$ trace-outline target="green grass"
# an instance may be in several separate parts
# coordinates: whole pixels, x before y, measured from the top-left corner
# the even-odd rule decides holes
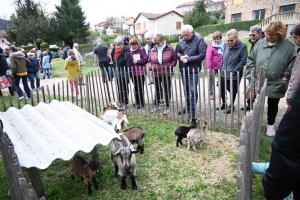
[[[217,20],[217,23],[220,24],[225,22],[225,19],[221,19]]]
[[[131,190],[130,178],[127,178],[127,190],[120,190],[120,177],[114,177],[114,168],[110,156],[110,145],[106,146],[97,145],[100,156],[101,171],[97,179],[100,188],[98,192],[93,191],[92,197],[87,197],[87,189],[84,183],[77,177],[73,180],[70,179],[70,161],[55,160],[46,170],[38,170],[45,189],[47,199],[136,199],[185,199],[207,199],[212,200],[216,199],[229,200],[234,199],[237,187],[235,175],[237,159],[238,138],[229,134],[209,133],[207,140],[203,147],[196,152],[192,150],[187,150],[185,145],[178,147],[175,146],[175,138],[174,131],[180,124],[171,122],[166,119],[157,118],[136,117],[128,119],[132,126],[138,125],[146,130],[145,141],[145,154],[137,154],[137,179],[138,191]],[[8,188],[2,161],[0,160],[0,199],[7,199],[6,194]],[[28,182],[30,181],[25,170],[23,171]],[[81,153],[86,157],[90,158],[90,154]]]

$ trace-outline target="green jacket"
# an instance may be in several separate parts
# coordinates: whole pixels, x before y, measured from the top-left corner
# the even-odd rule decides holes
[[[246,77],[249,78],[251,77],[251,72],[253,71],[254,76],[257,77],[259,70],[260,66],[264,66],[266,71],[266,78],[268,79],[267,88],[267,96],[273,98],[280,98],[284,97],[287,90],[290,77],[297,53],[294,44],[287,39],[281,41],[272,46],[269,45],[266,39],[262,39],[255,45],[249,56],[247,60],[246,69]],[[282,80],[283,77],[285,77],[289,80]]]

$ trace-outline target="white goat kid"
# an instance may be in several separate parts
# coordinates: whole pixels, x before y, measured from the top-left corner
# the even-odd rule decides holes
[[[200,145],[201,148],[206,137],[207,131],[209,128],[209,124],[208,122],[204,122],[202,128],[198,128],[192,129],[188,132],[187,137],[187,148],[189,151],[191,145],[196,152],[196,145]]]
[[[105,110],[105,112],[102,111],[100,115],[100,118],[107,123],[113,126],[116,132],[119,132],[121,129],[122,127],[125,131],[127,128],[127,126],[129,123],[127,119],[127,116],[117,110]]]

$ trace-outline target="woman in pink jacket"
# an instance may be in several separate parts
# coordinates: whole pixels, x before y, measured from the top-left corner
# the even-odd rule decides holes
[[[172,68],[175,67],[177,63],[176,53],[171,45],[166,43],[163,35],[159,33],[154,37],[155,47],[151,49],[149,60],[149,70],[154,72],[153,73],[155,89],[155,98],[154,109],[151,110],[152,113],[159,111],[159,102],[161,95],[160,93],[164,94],[165,108],[163,114],[166,115],[169,113],[169,106],[171,95],[171,77],[174,73]]]
[[[212,38],[213,39],[212,42],[207,49],[206,58],[206,65],[209,72],[209,83],[210,99],[212,100],[214,99],[214,95],[212,89],[213,83],[214,85],[212,73],[218,74],[218,70],[221,69],[221,65],[222,57],[224,49],[224,43],[222,39],[222,35],[221,32],[218,31],[213,33]]]

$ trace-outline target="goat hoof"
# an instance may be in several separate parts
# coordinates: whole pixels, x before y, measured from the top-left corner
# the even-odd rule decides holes
[[[133,186],[132,189],[133,190],[137,190],[137,186]]]
[[[127,187],[125,186],[121,186],[121,187],[122,190],[126,190]]]

